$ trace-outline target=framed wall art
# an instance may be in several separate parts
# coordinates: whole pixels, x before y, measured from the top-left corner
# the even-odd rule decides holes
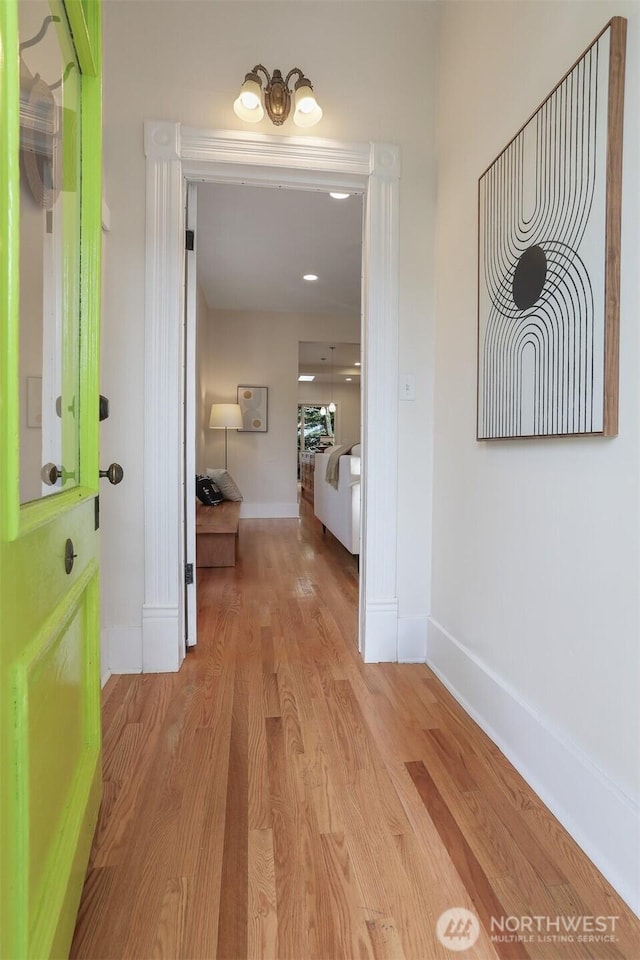
[[[484,439],[617,434],[619,290],[623,112],[626,20],[615,16],[479,179],[478,350],[477,439]]]
[[[237,390],[237,402],[240,406],[242,412],[243,426],[240,432],[268,432],[268,388],[263,386],[254,386],[238,385]]]

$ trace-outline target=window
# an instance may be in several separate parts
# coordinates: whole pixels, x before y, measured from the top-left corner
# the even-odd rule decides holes
[[[304,452],[315,452],[319,447],[334,441],[335,433],[335,421],[336,413],[330,413],[327,409],[324,415],[320,411],[325,408],[318,404],[298,404],[298,425],[297,429],[299,453]]]

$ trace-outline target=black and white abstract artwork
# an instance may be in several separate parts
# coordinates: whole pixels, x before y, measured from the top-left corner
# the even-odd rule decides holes
[[[610,138],[616,134],[611,121],[610,85],[622,83],[610,71],[612,32],[620,18],[614,19],[482,176],[479,181],[478,400],[477,439],[528,437],[610,433],[606,422],[607,339],[614,321],[617,348],[617,292],[611,290],[617,274],[606,266],[619,189],[613,196],[607,178]],[[621,112],[621,89],[614,104]]]

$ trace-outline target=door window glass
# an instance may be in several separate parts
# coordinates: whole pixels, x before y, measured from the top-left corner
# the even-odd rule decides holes
[[[20,311],[19,357],[20,435],[20,501],[24,503],[79,483],[78,401],[79,317],[80,116],[80,76],[67,23],[60,5],[52,17],[50,5],[42,0],[23,0],[19,5],[20,62]]]

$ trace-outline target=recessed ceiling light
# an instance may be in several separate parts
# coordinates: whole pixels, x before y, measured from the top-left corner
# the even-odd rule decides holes
[[[314,380],[315,379],[315,375],[299,375],[298,380],[300,382],[310,382]]]
[[[311,282],[316,281],[318,280],[318,276],[314,274],[307,274],[302,276],[305,281]]]
[[[353,377],[347,377],[345,378],[346,382],[352,382]]]
[[[358,366],[357,367],[361,366],[361,362],[358,361],[354,363],[354,366]]]
[[[334,192],[330,192],[329,196],[334,199],[338,200],[342,200],[346,199],[350,197],[350,193]]]

